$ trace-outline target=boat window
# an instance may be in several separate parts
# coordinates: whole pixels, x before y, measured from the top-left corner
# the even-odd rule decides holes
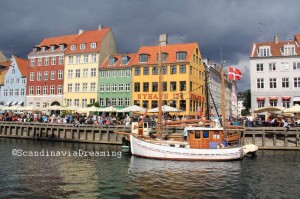
[[[195,131],[195,139],[199,139],[200,137],[200,131]]]
[[[215,139],[219,139],[220,137],[219,131],[214,131],[213,138]]]
[[[175,145],[173,144],[171,144],[170,147],[175,147]]]
[[[209,131],[203,131],[203,138],[209,138]]]

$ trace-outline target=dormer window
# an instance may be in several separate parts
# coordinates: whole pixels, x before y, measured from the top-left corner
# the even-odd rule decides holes
[[[109,56],[109,66],[113,66],[117,61],[117,58],[111,56],[110,58]]]
[[[46,47],[44,45],[42,48],[42,52],[45,52],[46,51]]]
[[[139,54],[139,62],[148,62],[149,58],[149,55],[147,54]]]
[[[129,57],[127,56],[122,56],[121,63],[121,65],[127,65],[127,64],[129,61]]]
[[[176,60],[179,61],[186,60],[187,52],[181,51],[182,52],[177,52],[176,55]]]
[[[65,45],[63,44],[60,45],[60,50],[64,51],[63,50],[65,49]]]
[[[76,45],[71,45],[71,49],[72,51],[76,50]]]
[[[34,47],[33,50],[34,53],[37,53],[37,47]]]
[[[91,47],[92,49],[96,48],[96,43],[94,41],[92,44],[91,42]]]
[[[161,61],[163,62],[167,61],[167,58],[168,54],[164,52],[162,53],[161,54]],[[157,61],[159,61],[159,52],[157,55]]]
[[[80,44],[80,50],[85,50],[86,46],[85,44]]]
[[[261,57],[266,57],[271,56],[270,49],[270,47],[268,46],[262,46],[258,48],[258,56]]]
[[[55,46],[51,46],[51,51],[55,51]]]
[[[295,45],[284,45],[283,48],[283,55],[288,56],[292,55],[296,55],[295,50]]]

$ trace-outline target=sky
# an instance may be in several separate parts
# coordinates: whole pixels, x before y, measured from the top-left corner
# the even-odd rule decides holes
[[[244,78],[237,82],[238,91],[244,91],[250,89],[249,66],[249,55],[251,45],[255,42],[268,41],[274,41],[274,35],[278,35],[280,41],[285,41],[296,34],[300,34],[299,14],[300,0],[176,0],[46,0],[0,0],[0,50],[8,57],[14,54],[26,59],[33,46],[37,45],[45,38],[78,33],[79,29],[88,30],[97,29],[99,24],[111,28],[114,36],[119,53],[136,53],[140,46],[157,45],[159,35],[164,33],[168,34],[168,43],[181,43],[198,42],[203,60],[207,58],[220,64],[221,58],[226,61],[224,65],[226,67],[230,65],[241,70]]]

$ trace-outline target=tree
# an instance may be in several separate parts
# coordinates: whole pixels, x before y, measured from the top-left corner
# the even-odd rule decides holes
[[[246,90],[245,92],[241,93],[243,101],[243,106],[246,108],[242,110],[241,111],[241,115],[244,116],[249,114],[249,110],[251,109],[251,93],[250,89]]]

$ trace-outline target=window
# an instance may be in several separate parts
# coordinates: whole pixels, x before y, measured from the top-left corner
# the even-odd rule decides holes
[[[49,73],[48,71],[44,71],[44,80],[48,80],[48,74],[49,76],[48,72]]]
[[[134,74],[137,76],[141,75],[140,74],[140,68],[135,68],[134,70]]]
[[[152,82],[152,92],[158,92],[158,82]]]
[[[186,91],[186,81],[180,81],[180,91]]]
[[[57,94],[61,95],[63,90],[63,89],[62,85],[58,85],[57,88]]]
[[[179,105],[181,106],[178,108],[185,111],[186,109],[186,100],[180,100]]]
[[[73,74],[73,70],[72,69],[68,69],[68,78],[72,78]]]
[[[275,107],[273,106],[277,106],[277,100],[270,100],[270,106]]]
[[[86,77],[84,78],[88,77],[88,70],[89,69],[85,68],[83,70],[83,77]]]
[[[270,78],[269,80],[270,84],[270,88],[277,88],[276,82],[276,78]]]
[[[117,84],[113,83],[112,86],[112,92],[117,92]]]
[[[30,86],[29,89],[29,94],[32,95],[34,94],[33,86]]]
[[[45,52],[46,50],[46,46],[43,46],[42,48],[42,52]]]
[[[51,46],[51,51],[55,51],[55,46]]]
[[[158,106],[158,101],[156,100],[152,100],[151,107],[153,108],[157,108]]]
[[[163,62],[167,61],[167,56],[168,54],[166,53],[162,53],[161,56],[161,61]]]
[[[195,139],[200,139],[200,131],[195,131]]]
[[[59,80],[63,79],[63,70],[59,70],[58,73],[58,78]]]
[[[269,63],[269,71],[276,71],[276,63]]]
[[[96,90],[96,83],[94,82],[92,82],[90,86],[90,90],[91,92],[95,92]]]
[[[42,58],[38,58],[38,66],[42,66]]]
[[[76,63],[79,64],[80,62],[80,57],[82,56],[78,55],[76,57]]]
[[[90,100],[90,104],[96,103],[95,102],[95,98],[91,98]]]
[[[65,64],[64,63],[64,56],[59,56],[59,65]]]
[[[262,78],[258,78],[257,81],[257,88],[260,89],[258,88],[263,89],[264,87],[264,79]]]
[[[209,131],[205,130],[203,132],[203,136],[202,134],[203,138],[209,138]]]
[[[175,81],[171,81],[170,84],[170,91],[176,91],[177,90],[176,87],[176,82]]]
[[[258,104],[258,108],[265,107],[265,101],[263,100],[258,100],[257,103]]]
[[[117,59],[116,58],[111,56],[110,58],[109,56],[109,66],[113,66],[117,61]]]
[[[125,92],[130,92],[131,90],[131,85],[132,84],[128,83],[126,84],[125,85]]]
[[[97,62],[97,54],[92,54],[92,61],[93,63]]]
[[[78,78],[80,78],[80,69],[76,69],[75,77]]]
[[[80,50],[85,50],[86,46],[85,44],[80,44]]]
[[[19,89],[16,89],[15,92],[15,96],[19,96]]]
[[[139,57],[139,62],[148,62],[149,56],[148,54],[140,54]]]
[[[80,83],[75,83],[75,92],[79,92],[80,90]]]
[[[282,88],[289,88],[289,78],[285,77],[283,78],[282,79]]]
[[[167,66],[162,66],[162,74],[165,75],[167,74]]]
[[[181,74],[185,74],[186,72],[186,65],[180,65],[180,69],[179,73]]]
[[[56,65],[56,57],[52,57],[51,60],[51,65]]]
[[[129,61],[129,57],[127,56],[122,56],[121,61],[121,65],[127,65],[128,61]]]
[[[119,92],[123,92],[124,90],[124,84],[119,84],[118,86],[118,90]]]
[[[55,80],[56,71],[51,71],[51,78],[50,76],[51,80]]]
[[[44,60],[44,65],[47,66],[49,65],[49,57],[45,57]]]
[[[105,105],[104,100],[105,99],[101,98],[99,100],[99,104],[100,106],[104,106]]]
[[[83,83],[82,86],[82,92],[87,92],[87,83]]]
[[[300,88],[300,77],[296,77],[295,79],[294,77],[294,87],[296,88]]]
[[[35,66],[35,59],[31,59],[31,60],[30,64],[31,62],[30,66],[33,67]]]
[[[91,77],[95,77],[96,75],[96,68],[92,68],[91,71]]]
[[[6,88],[4,91],[4,96],[8,96],[8,92]]]
[[[149,67],[144,67],[143,70],[143,75],[149,75]]]
[[[111,71],[106,71],[106,77],[109,78],[111,77]]]
[[[73,56],[69,56],[69,64],[73,64]]]
[[[25,96],[25,89],[21,89],[21,96]]]
[[[300,70],[300,62],[293,62],[293,70]]]
[[[54,95],[55,93],[55,87],[56,86],[52,85],[50,87],[50,95]]]
[[[134,84],[134,92],[140,92],[140,83],[136,82]]]
[[[76,50],[76,45],[71,45],[71,51],[72,51]]]
[[[109,92],[110,92],[110,84],[107,84],[106,87],[106,91]]]
[[[13,92],[14,94],[13,90],[14,89],[10,89],[10,96],[13,96]]]
[[[34,81],[34,79],[35,73],[34,72],[30,72],[30,81]]]
[[[36,95],[41,95],[41,86],[37,86],[36,89]]]
[[[118,70],[111,71],[112,73],[112,77],[117,77],[118,74]]]
[[[37,75],[37,81],[41,81],[42,77],[42,73],[40,72],[38,72]]]
[[[118,98],[118,106],[123,106],[123,99],[122,98]]]
[[[96,43],[94,42],[93,43],[92,42],[90,46],[92,49],[96,48]]]
[[[291,101],[289,100],[291,99],[283,99],[282,102],[283,103],[283,107],[288,108],[290,108]]]
[[[105,73],[106,71],[101,70],[99,73],[99,77],[102,78],[106,77],[105,76]]]
[[[48,95],[48,86],[43,86],[43,95]]]
[[[262,63],[258,63],[257,65],[256,63],[256,71],[263,71],[263,64]]]
[[[170,66],[170,74],[176,74],[177,72],[177,68],[174,64],[173,66]]]
[[[295,45],[284,45],[283,50],[284,51],[283,54],[287,56],[294,55],[296,55],[295,50]]]
[[[142,103],[143,108],[148,108],[148,105],[149,101],[147,100],[143,100]]]
[[[74,106],[79,106],[79,99],[74,99]]]
[[[158,75],[158,67],[156,66],[155,65],[152,69],[152,75]]]
[[[129,98],[125,98],[124,101],[125,104],[123,105],[128,106],[130,105],[130,102]]]
[[[65,45],[63,44],[61,46],[60,44],[60,49],[62,52],[65,48]]]
[[[268,46],[261,46],[263,47],[259,47],[258,52],[258,56],[263,57],[270,56],[270,47]]]
[[[104,92],[105,90],[105,86],[102,84],[99,85],[99,90],[100,92]]]
[[[88,54],[85,54],[84,57],[84,63],[88,63]]]
[[[149,82],[144,82],[143,85],[143,92],[149,92]]]
[[[185,52],[177,52],[176,55],[176,59],[177,61],[186,60],[186,57],[187,53]]]
[[[70,92],[72,92],[72,84],[70,83],[68,83],[67,91]]]

